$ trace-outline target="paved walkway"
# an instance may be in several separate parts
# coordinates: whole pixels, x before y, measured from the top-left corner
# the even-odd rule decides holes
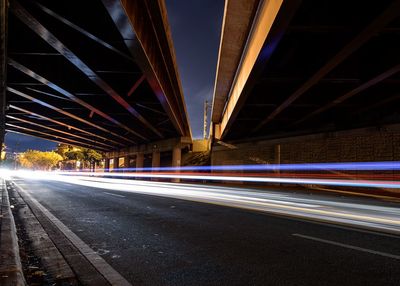
[[[18,242],[16,234],[16,230],[12,214],[5,182],[4,179],[0,179],[0,249],[0,285],[9,286],[7,285],[14,286],[25,285],[25,281],[19,256]]]

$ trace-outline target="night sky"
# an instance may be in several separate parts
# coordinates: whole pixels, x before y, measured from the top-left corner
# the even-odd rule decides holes
[[[192,132],[194,138],[199,138],[203,136],[203,110],[205,98],[212,102],[212,98],[215,76],[224,4],[224,0],[193,0],[189,1],[171,0],[166,0],[169,19],[178,64],[179,72],[189,116]],[[29,149],[50,150],[55,148],[56,143],[29,136],[10,133],[6,135],[6,144],[10,152],[20,152]]]

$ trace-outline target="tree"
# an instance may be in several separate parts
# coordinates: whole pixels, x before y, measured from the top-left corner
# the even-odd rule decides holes
[[[83,161],[85,162],[89,162],[90,165],[89,166],[91,167],[100,162],[103,158],[103,154],[100,153],[92,149],[84,148],[82,150],[83,157]]]
[[[84,159],[84,156],[81,149],[75,148],[74,148],[66,152],[65,153],[65,159],[67,160],[71,160],[80,161]]]
[[[60,144],[59,143],[54,151],[63,157],[64,161],[66,158],[67,160],[66,153],[72,150],[73,148],[73,147],[67,144],[61,143]]]
[[[63,160],[62,156],[54,151],[46,152],[35,150],[29,150],[25,152],[20,154],[17,159],[20,165],[25,168],[37,170],[49,170],[55,166],[61,161]]]
[[[94,168],[95,164],[100,162],[103,158],[103,154],[96,151],[92,149],[86,148],[81,148],[73,147],[69,145],[65,144],[59,144],[55,151],[59,154],[64,158],[63,162],[64,166],[68,167],[68,164],[75,166],[72,168],[76,168],[77,162],[81,163],[79,168]]]
[[[6,146],[3,142],[1,147],[0,154],[0,161],[2,161],[6,159]]]
[[[99,163],[103,158],[103,154],[100,153],[92,149],[86,148],[80,148],[78,154],[76,154],[80,159],[78,160],[82,161],[82,163],[81,167],[85,169],[89,168],[90,169],[94,169],[96,163]]]

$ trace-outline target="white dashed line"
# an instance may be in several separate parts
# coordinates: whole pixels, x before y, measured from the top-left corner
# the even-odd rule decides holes
[[[291,234],[294,236],[316,241],[329,244],[346,248],[369,253],[382,256],[400,260],[400,256],[392,254],[382,252],[364,248],[359,247],[351,245],[341,243],[323,239],[318,238],[310,236],[299,234]]]
[[[102,192],[105,194],[112,195],[113,196],[126,198],[124,197],[126,196],[111,193],[106,192]]]

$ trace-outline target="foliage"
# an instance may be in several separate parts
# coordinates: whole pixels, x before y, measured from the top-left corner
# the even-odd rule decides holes
[[[17,159],[20,165],[24,168],[39,170],[48,170],[56,166],[59,162],[63,160],[63,157],[59,154],[53,151],[49,152],[45,152],[36,150],[29,150],[20,154]]]
[[[81,167],[85,168],[89,165],[90,166],[94,166],[95,163],[99,163],[103,158],[103,154],[96,151],[92,149],[86,148],[79,148],[75,147],[65,144],[59,144],[56,150],[55,151],[63,157],[64,161],[78,161],[82,162],[82,163]]]
[[[86,161],[94,163],[94,162],[96,163],[100,162],[103,158],[103,154],[100,153],[92,149],[84,148],[83,147],[82,151],[85,162]]]
[[[56,149],[55,152],[62,156],[64,160],[68,158],[66,158],[66,153],[72,150],[74,148],[71,146],[66,144],[60,143],[62,144],[58,144]]]
[[[6,151],[6,146],[3,142],[1,147],[0,154],[0,161],[3,160],[5,160],[6,156],[5,149]]]
[[[84,156],[81,150],[79,149],[74,149],[67,151],[65,154],[65,159],[67,160],[71,160],[80,161],[84,159]]]

